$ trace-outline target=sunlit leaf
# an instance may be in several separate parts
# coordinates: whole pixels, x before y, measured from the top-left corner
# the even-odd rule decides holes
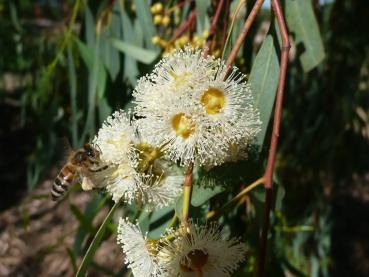
[[[112,39],[112,45],[121,51],[128,55],[145,64],[149,64],[153,62],[157,57],[158,53],[154,51],[142,48],[140,48],[134,45],[121,40],[116,39]]]
[[[323,44],[314,12],[312,4],[312,1],[300,0],[285,0],[285,7],[286,21],[290,32],[294,35],[297,51],[301,50],[300,49],[299,45],[303,46],[302,52],[299,57],[303,68],[306,73],[321,63],[325,56]]]
[[[255,105],[258,109],[260,113],[260,118],[262,122],[261,130],[256,138],[256,145],[260,147],[263,145],[264,140],[273,108],[276,90],[278,83],[279,69],[279,65],[274,43],[272,36],[268,35],[262,45],[255,59],[250,75],[249,79],[254,97]]]

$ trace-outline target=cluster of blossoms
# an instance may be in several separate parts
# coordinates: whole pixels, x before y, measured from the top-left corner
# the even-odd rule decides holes
[[[126,219],[120,219],[118,230],[118,243],[122,245],[122,249],[126,255],[126,260],[134,276],[143,276],[147,277],[162,276],[168,277],[177,276],[199,276],[224,277],[231,276],[231,274],[245,258],[247,251],[247,247],[236,238],[226,240],[218,224],[198,225],[190,220],[188,227],[180,227],[176,230],[170,229],[156,241],[151,240],[143,236],[138,226],[131,223]]]
[[[103,184],[114,200],[143,205],[148,211],[173,204],[182,191],[183,173],[179,166],[187,166],[191,164],[209,169],[229,161],[233,161],[244,157],[248,146],[259,130],[260,124],[259,115],[253,106],[252,93],[242,74],[235,68],[229,70],[222,60],[209,56],[204,58],[204,52],[187,47],[176,51],[161,60],[155,67],[152,73],[140,79],[133,94],[136,105],[132,114],[121,111],[116,112],[106,120],[92,143],[100,150],[102,160],[109,168],[103,171]],[[186,228],[181,227],[177,230],[170,230],[157,241],[152,241],[142,236],[139,228],[126,220],[121,219],[118,232],[118,241],[122,246],[126,256],[126,260],[135,276],[222,276],[229,276],[246,255],[245,246],[236,239],[223,240],[221,231],[214,225],[199,226],[191,222]]]

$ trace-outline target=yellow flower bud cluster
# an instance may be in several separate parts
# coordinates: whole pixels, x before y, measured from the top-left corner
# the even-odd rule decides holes
[[[154,25],[161,25],[166,27],[167,26],[171,23],[171,18],[167,15],[164,12],[164,8],[162,3],[158,2],[158,3],[153,4],[150,9],[151,12],[153,16],[153,21]]]

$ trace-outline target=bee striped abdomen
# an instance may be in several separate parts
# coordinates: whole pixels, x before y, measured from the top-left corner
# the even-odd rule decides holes
[[[75,180],[75,170],[72,166],[66,165],[60,172],[54,182],[51,192],[52,199],[55,201],[62,197],[68,188]]]

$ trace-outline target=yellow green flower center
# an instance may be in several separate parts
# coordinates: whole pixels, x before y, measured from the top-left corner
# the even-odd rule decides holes
[[[204,267],[208,260],[208,256],[210,256],[204,251],[199,249],[195,249],[187,254],[185,259],[184,257],[180,263],[180,268],[182,272],[193,272],[202,273],[202,268]]]
[[[174,71],[170,71],[169,74],[173,77],[174,81],[174,86],[177,90],[178,89],[182,87],[187,83],[189,78],[191,75],[191,73],[187,72],[181,73],[183,74],[177,75]]]
[[[221,112],[225,104],[225,96],[223,91],[217,88],[213,87],[209,87],[203,94],[201,97],[201,102],[202,104],[205,108],[207,113],[211,115],[213,115]]]
[[[124,149],[125,148],[126,148],[129,143],[129,141],[126,135],[122,135],[117,139],[108,139],[106,142],[109,144],[111,144],[118,148]]]
[[[191,117],[183,113],[179,113],[175,115],[174,115],[171,122],[172,126],[175,131],[177,136],[181,136],[182,138],[187,139],[190,135],[194,133],[195,129],[195,124]]]

